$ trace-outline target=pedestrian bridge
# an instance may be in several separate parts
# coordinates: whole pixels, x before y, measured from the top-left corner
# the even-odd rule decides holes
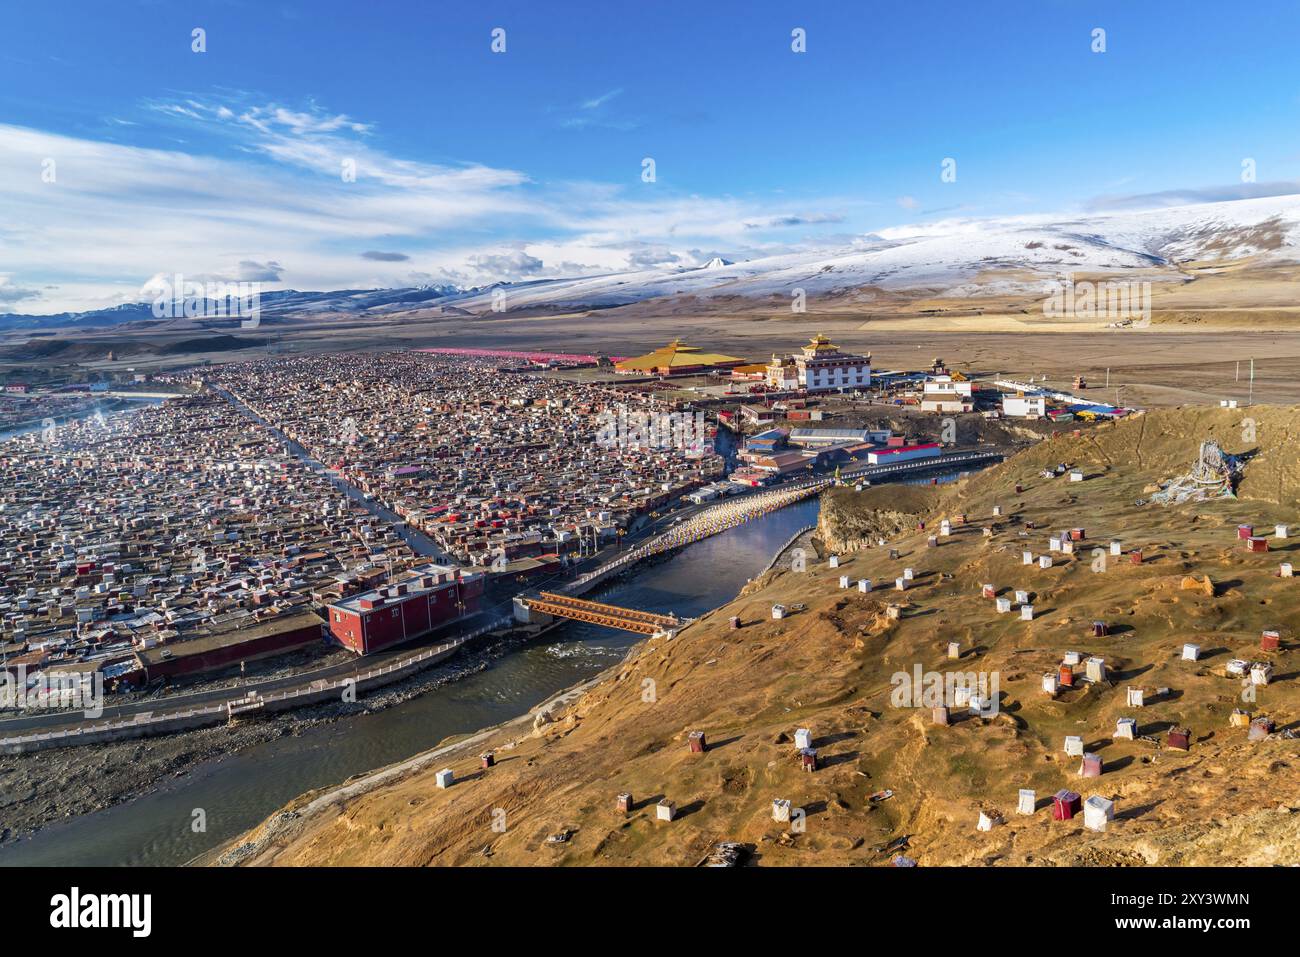
[[[581,621],[647,635],[676,630],[684,623],[674,616],[658,614],[575,598],[550,592],[541,592],[536,596],[520,598],[516,600],[527,609],[541,614]]]

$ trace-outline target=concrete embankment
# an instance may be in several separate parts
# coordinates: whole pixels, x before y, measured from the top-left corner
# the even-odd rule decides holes
[[[654,538],[635,549],[569,583],[560,591],[572,595],[581,595],[608,579],[627,570],[641,560],[686,546],[774,512],[818,494],[833,483],[828,479],[816,479],[722,503],[693,516],[680,525]]]
[[[97,744],[149,736],[167,734],[225,723],[231,720],[275,713],[337,700],[345,693],[358,696],[401,680],[451,657],[469,642],[492,630],[504,627],[509,621],[503,618],[449,642],[378,668],[333,680],[318,679],[307,685],[266,694],[252,694],[205,706],[160,714],[145,712],[131,719],[85,724],[70,728],[0,739],[0,754],[14,755],[55,748]]]
[[[802,538],[818,528],[815,523],[803,527],[794,533],[781,548],[776,551],[767,565],[759,575],[765,574],[773,569],[781,560],[784,555]]]
[[[580,577],[560,590],[569,595],[581,595],[610,578],[623,572],[638,561],[688,545],[819,494],[836,483],[831,478],[815,478],[722,502],[691,517],[682,524],[659,535],[635,549]],[[998,449],[975,449],[945,454],[934,458],[887,465],[867,465],[842,470],[841,477],[844,481],[867,480],[920,473],[936,469],[952,469],[963,466],[982,466],[1003,458],[1006,453]]]

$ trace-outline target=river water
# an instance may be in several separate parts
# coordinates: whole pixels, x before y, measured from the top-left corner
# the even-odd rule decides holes
[[[44,828],[31,838],[0,850],[0,865],[179,865],[248,829],[300,794],[418,754],[452,735],[470,733],[523,714],[552,695],[617,663],[641,636],[575,622],[493,660],[490,667],[378,713],[338,720],[206,762],[133,801]],[[645,610],[694,617],[731,600],[797,530],[816,521],[818,505],[815,497],[689,546],[667,560],[643,568],[587,597]],[[195,834],[190,827],[195,808],[205,811],[207,831]]]

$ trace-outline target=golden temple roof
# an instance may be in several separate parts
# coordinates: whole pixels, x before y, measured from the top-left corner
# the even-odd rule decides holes
[[[740,363],[746,361],[740,358],[722,354],[701,352],[697,347],[691,346],[679,339],[674,339],[665,346],[642,356],[628,359],[615,364],[618,371],[650,371],[663,368],[706,366]]]

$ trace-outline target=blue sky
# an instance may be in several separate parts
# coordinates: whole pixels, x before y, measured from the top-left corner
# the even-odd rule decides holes
[[[0,10],[0,311],[49,312],[129,301],[157,274],[256,279],[272,287],[331,288],[448,281],[463,284],[702,262],[716,253],[734,259],[850,244],[868,233],[938,220],[1034,214],[1236,196],[1244,157],[1256,161],[1257,191],[1292,191],[1300,173],[1300,78],[1295,67],[1300,6],[1293,3],[1080,2],[1076,0],[812,3],[450,2],[47,2]],[[491,52],[491,30],[506,30],[506,53]],[[806,29],[807,53],[790,50],[795,27]],[[956,159],[956,182],[941,182],[941,162]],[[190,50],[195,27],[206,30],[206,53]],[[1105,29],[1105,53],[1092,53],[1094,27]],[[645,157],[655,159],[655,183],[641,181]],[[340,175],[345,159],[357,166],[354,183]]]

